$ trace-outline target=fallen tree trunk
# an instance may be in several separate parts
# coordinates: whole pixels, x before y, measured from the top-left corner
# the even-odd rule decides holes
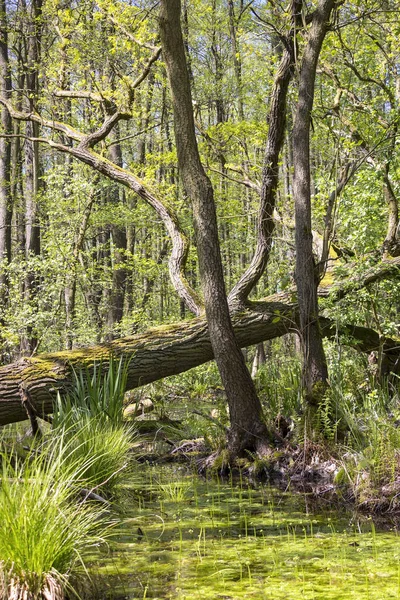
[[[0,368],[0,425],[27,419],[26,403],[22,402],[24,392],[28,391],[31,403],[38,416],[51,413],[57,390],[67,391],[73,380],[73,369],[89,368],[96,362],[103,361],[105,369],[111,356],[126,359],[128,366],[127,389],[132,389],[190,369],[211,360],[213,355],[205,319],[196,318],[192,320],[151,329],[144,333],[120,339],[101,345],[25,358],[17,362]],[[296,304],[285,304],[277,302],[262,302],[253,304],[245,311],[232,317],[235,333],[241,347],[250,346],[297,330],[298,313]],[[400,355],[399,342],[389,339],[382,340],[377,332],[366,328],[349,325],[342,328],[346,343],[365,353],[382,348],[392,365],[396,364]],[[324,337],[336,337],[338,332],[335,324],[327,319],[320,319]]]

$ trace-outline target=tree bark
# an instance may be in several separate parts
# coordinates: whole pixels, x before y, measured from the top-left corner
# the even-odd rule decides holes
[[[16,232],[16,239],[15,254],[23,255],[25,252],[25,229],[24,218],[23,195],[23,164],[24,160],[23,153],[23,146],[21,143],[21,123],[17,120],[13,120],[13,134],[15,136],[12,141],[11,156],[11,195],[14,207],[14,221]],[[23,106],[23,95],[25,87],[25,76],[23,68],[23,55],[22,53],[23,39],[17,41],[16,53],[18,57],[16,68],[17,72],[16,77],[16,83],[18,91],[13,94],[16,97],[15,104],[18,110],[22,110]]]
[[[392,183],[391,183],[388,171],[389,171],[389,165],[387,165],[384,174],[384,195],[388,205],[388,209],[389,213],[388,218],[388,225],[386,237],[384,241],[383,248],[385,255],[398,256],[400,255],[399,228],[399,213],[397,197],[394,192]]]
[[[227,396],[230,415],[230,428],[228,436],[228,446],[233,456],[240,455],[247,450],[265,451],[268,432],[263,421],[262,408],[253,383],[233,331],[226,295],[219,243],[213,189],[201,163],[196,140],[190,85],[180,21],[181,8],[179,0],[163,0],[161,4],[160,21],[163,56],[166,63],[173,104],[175,133],[179,167],[186,192],[192,202],[200,275],[211,342],[216,361]]]
[[[357,168],[357,164],[354,162],[348,162],[344,167],[341,172],[339,180],[335,189],[330,195],[328,199],[324,221],[324,229],[322,243],[322,249],[319,264],[319,281],[323,278],[328,266],[330,247],[333,232],[335,211],[337,201],[340,195]]]
[[[38,123],[31,121],[27,121],[25,131],[26,138],[25,145],[25,187],[24,191],[25,205],[25,251],[27,262],[34,256],[40,256],[40,232],[38,198],[39,194],[39,144],[37,140],[39,129]],[[25,75],[27,103],[26,108],[30,113],[35,110],[39,92],[39,66],[41,55],[42,27],[42,0],[33,0],[31,4],[27,36],[26,77]],[[38,292],[38,279],[33,267],[29,267],[26,273],[24,287],[24,303],[34,303]],[[34,326],[28,324],[21,339],[21,354],[31,353],[35,352],[38,343],[37,334]]]
[[[217,10],[217,5],[216,0],[211,0],[212,20],[211,49],[211,53],[214,59],[215,71],[214,75],[215,75],[214,85],[212,87],[215,97],[214,97],[216,112],[216,124],[224,123],[227,119],[225,104],[223,94],[223,85],[224,67],[221,52],[221,45],[219,39],[218,19]]]
[[[318,318],[318,299],[317,295],[318,279],[313,253],[312,242],[311,204],[310,151],[310,136],[311,114],[313,104],[316,72],[320,51],[326,34],[331,13],[336,0],[320,0],[314,14],[307,44],[302,59],[297,107],[293,131],[294,190],[296,237],[296,279],[300,312],[300,336],[303,359],[303,386],[306,399],[310,406],[316,406],[324,395],[328,382],[328,372]]]
[[[265,351],[264,342],[260,342],[262,343],[257,344],[255,353],[252,365],[252,369],[251,374],[253,378],[255,378],[260,367],[266,363],[266,355]]]
[[[230,35],[232,47],[232,57],[234,66],[234,70],[236,82],[236,89],[238,105],[238,116],[240,121],[244,121],[244,108],[242,82],[242,70],[241,59],[237,35],[237,22],[235,14],[234,0],[228,0],[228,7],[229,21]]]
[[[26,150],[25,157],[25,163],[26,173],[25,177],[26,185],[25,195],[26,199],[26,252],[27,258],[31,252],[35,255],[40,255],[40,228],[38,222],[38,214],[37,197],[39,189],[39,142],[32,139],[27,139],[25,145]],[[33,0],[31,8],[30,21],[28,28],[27,43],[28,41],[26,82],[28,102],[26,107],[31,113],[35,107],[39,91],[39,67],[42,30],[42,0]],[[37,138],[39,129],[38,123],[28,121],[26,125],[26,136],[30,138]]]
[[[28,417],[21,404],[20,389],[22,384],[29,392],[38,414],[52,413],[55,394],[58,389],[65,391],[73,382],[72,369],[89,368],[97,361],[107,361],[111,355],[116,358],[123,357],[128,361],[128,373],[127,390],[188,370],[212,359],[213,354],[205,319],[198,318],[193,320],[152,329],[146,333],[116,340],[103,345],[27,358],[0,368],[0,425],[24,420]],[[293,332],[299,321],[298,305],[292,302],[295,291],[276,295],[263,302],[253,303],[245,311],[233,316],[233,324],[237,341],[242,348]],[[400,349],[398,340],[385,339],[376,331],[351,324],[342,326],[340,333],[344,334],[343,342],[361,352],[382,351],[386,362],[396,373],[400,363]],[[399,279],[400,269],[400,258],[383,261],[358,277],[356,281],[350,278],[319,290],[319,294],[336,302],[370,284],[385,279]],[[337,324],[320,317],[322,335],[336,340],[338,333]]]
[[[95,201],[95,191],[90,196],[82,215],[82,219],[78,230],[75,236],[74,242],[71,251],[71,260],[65,282],[64,295],[66,317],[65,328],[65,342],[67,350],[72,350],[74,343],[74,330],[76,311],[77,270],[80,254],[82,250],[89,221],[93,205]]]

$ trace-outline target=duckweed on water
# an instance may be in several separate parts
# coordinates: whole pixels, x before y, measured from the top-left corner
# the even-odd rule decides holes
[[[395,529],[388,531],[377,531],[372,521],[367,519],[360,523],[349,514],[338,520],[334,513],[314,514],[307,511],[307,497],[280,493],[263,486],[253,489],[242,482],[237,485],[203,479],[166,468],[161,472],[148,467],[141,488],[126,488],[126,505],[131,517],[112,553],[105,557],[92,571],[104,593],[104,585],[109,588],[108,598],[127,598],[131,600],[140,598],[193,600],[201,598],[235,600],[246,598],[280,600],[342,599],[377,600],[400,597],[400,540]],[[161,481],[173,481],[175,490],[184,489],[184,497],[174,498]]]

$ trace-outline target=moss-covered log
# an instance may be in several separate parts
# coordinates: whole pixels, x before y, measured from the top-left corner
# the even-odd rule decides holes
[[[17,362],[0,368],[0,425],[23,420],[28,417],[21,400],[22,387],[27,390],[38,415],[51,413],[56,390],[66,390],[72,384],[72,370],[89,367],[96,361],[102,361],[106,364],[111,355],[117,358],[124,357],[129,361],[127,389],[132,389],[168,376],[180,373],[211,360],[213,356],[205,319],[196,318],[192,320],[151,329],[144,333],[115,340],[106,344],[69,351],[51,353],[23,359]],[[254,304],[246,311],[233,317],[235,332],[242,348],[295,331],[297,325],[297,306],[274,302]],[[345,342],[364,352],[375,350],[384,342],[384,349],[391,362],[395,363],[399,356],[398,343],[394,340],[382,340],[374,330],[348,325],[344,330]],[[326,337],[335,337],[337,333],[336,326],[326,319],[322,319],[321,326]]]

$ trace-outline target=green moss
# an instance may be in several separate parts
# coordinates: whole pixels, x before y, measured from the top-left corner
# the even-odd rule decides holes
[[[334,280],[332,271],[327,271],[325,274],[325,275],[319,284],[319,287],[326,288],[330,286],[334,283]]]
[[[218,452],[212,465],[212,469],[216,472],[223,471],[227,468],[229,467],[231,460],[230,454],[228,450],[229,449],[223,449]]]
[[[29,380],[32,375],[33,378],[48,377],[61,380],[65,378],[65,371],[62,365],[53,360],[44,356],[45,357],[33,357],[28,359],[30,364],[26,367],[22,373],[18,373],[18,379],[22,378],[24,381]]]

